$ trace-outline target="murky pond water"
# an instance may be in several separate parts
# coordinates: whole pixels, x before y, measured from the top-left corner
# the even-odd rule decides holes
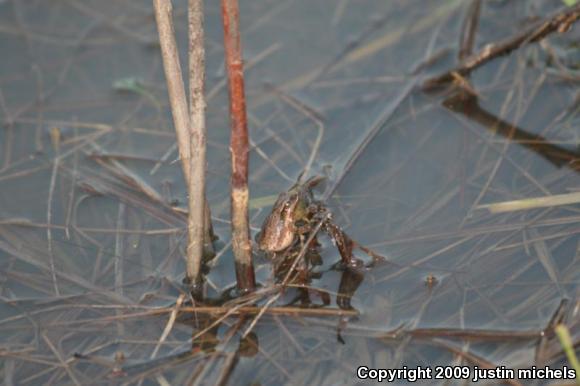
[[[309,175],[326,175],[327,181],[316,193],[334,213],[334,219],[354,240],[386,257],[388,261],[358,273],[336,267],[340,254],[327,237],[320,238],[323,261],[306,291],[287,290],[254,325],[255,312],[246,307],[224,318],[214,303],[175,317],[172,307],[183,292],[186,194],[177,153],[151,2],[147,1],[36,1],[0,0],[0,347],[3,384],[319,384],[323,385],[375,383],[357,378],[357,368],[411,369],[453,365],[474,374],[473,368],[570,368],[549,323],[555,315],[566,324],[578,348],[580,263],[579,221],[580,150],[578,27],[490,62],[469,76],[474,94],[445,90],[421,92],[421,81],[456,65],[459,36],[470,2],[258,0],[242,1],[241,18],[252,151],[250,176],[252,233],[256,234],[278,193],[290,188],[312,159]],[[229,232],[229,121],[219,2],[206,2],[207,65],[208,196],[219,241],[208,279],[208,293],[214,301],[235,282]],[[527,23],[565,6],[559,2],[541,0],[525,2],[489,1],[482,4],[475,48],[518,32]],[[495,212],[492,204],[542,197],[564,197],[568,204]],[[178,0],[174,8],[178,44],[186,48],[186,3]],[[257,276],[265,292],[273,283],[271,263],[257,255]],[[443,375],[455,383],[465,383],[460,373]],[[263,306],[274,293],[265,293],[256,303]],[[433,374],[428,383],[446,383]],[[413,377],[408,373],[396,382]]]

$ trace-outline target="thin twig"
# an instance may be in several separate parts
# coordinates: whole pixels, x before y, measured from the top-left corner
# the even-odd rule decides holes
[[[465,76],[486,63],[500,56],[506,55],[519,48],[530,43],[536,42],[555,32],[563,33],[569,29],[571,25],[580,18],[580,3],[572,7],[568,7],[561,9],[552,15],[534,23],[530,26],[512,36],[498,42],[485,45],[480,51],[468,57],[460,64],[456,67],[444,73],[426,80],[423,84],[423,88],[427,90],[453,81],[453,72]]]
[[[47,238],[49,259],[49,263],[54,290],[57,297],[61,295],[59,290],[56,276],[55,259],[53,250],[52,229],[51,225],[52,221],[52,204],[56,181],[56,177],[59,169],[60,157],[57,156],[53,161],[53,165],[49,187],[49,190],[47,202]]]
[[[472,0],[468,8],[462,27],[460,37],[459,52],[458,54],[459,60],[463,60],[472,54],[475,41],[476,32],[477,30],[481,6],[481,0]]]
[[[79,386],[82,384],[78,380],[73,370],[65,360],[59,351],[45,333],[41,334],[44,341],[53,353],[60,364],[62,368],[64,368],[70,379],[74,384]]]
[[[539,338],[541,331],[535,330],[515,330],[511,331],[467,329],[441,328],[428,328],[422,329],[418,328],[405,332],[416,338],[423,337],[454,338],[466,340],[483,341],[493,341],[497,340],[501,341],[520,340],[527,340]]]
[[[172,312],[170,313],[170,317],[158,342],[149,359],[155,358],[160,348],[163,343],[167,338],[173,327],[175,322],[181,306],[185,298],[184,294],[180,294],[177,299],[174,307]]]
[[[114,280],[115,292],[122,296],[123,296],[123,273],[124,251],[124,237],[118,230],[125,228],[126,204],[121,201],[118,206],[118,210],[116,230],[114,257]],[[121,322],[117,324],[117,329],[119,336],[124,336],[124,326]]]

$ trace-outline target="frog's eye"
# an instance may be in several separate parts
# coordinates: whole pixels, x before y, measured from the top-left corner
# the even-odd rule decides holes
[[[299,227],[303,227],[307,225],[307,222],[304,220],[300,219],[294,222],[294,226]]]

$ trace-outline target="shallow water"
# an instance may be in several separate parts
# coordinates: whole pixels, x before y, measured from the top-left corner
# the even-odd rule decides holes
[[[252,231],[255,235],[278,193],[290,187],[313,157],[309,175],[324,174],[328,182],[316,192],[334,213],[334,220],[353,238],[390,261],[364,272],[364,280],[334,266],[340,257],[328,238],[321,238],[324,264],[316,269],[322,277],[311,282],[310,301],[320,309],[338,313],[337,292],[346,293],[357,317],[266,313],[253,328],[250,341],[239,338],[250,324],[232,316],[219,323],[203,314],[175,324],[164,342],[159,343],[171,310],[153,311],[174,304],[182,290],[185,220],[169,203],[182,207],[186,199],[171,120],[150,1],[11,1],[0,4],[0,118],[0,334],[4,363],[0,370],[4,384],[99,384],[120,383],[217,384],[357,384],[356,368],[414,368],[452,365],[560,368],[567,364],[557,340],[537,341],[564,298],[563,314],[575,343],[578,338],[579,267],[578,204],[493,214],[481,205],[576,192],[580,186],[577,69],[556,67],[551,54],[577,51],[578,28],[487,64],[469,77],[479,98],[467,102],[445,91],[426,94],[417,89],[423,79],[454,66],[467,2],[375,1],[243,1],[241,17],[252,153],[250,182]],[[207,291],[214,297],[234,284],[228,220],[229,132],[219,6],[208,2],[206,12],[207,55],[208,193],[217,235],[218,258],[213,261]],[[561,4],[547,1],[517,2],[484,2],[475,47],[516,32],[532,16],[546,16]],[[176,30],[182,48],[186,46],[185,1],[175,2]],[[257,256],[257,276],[264,287],[272,283],[271,263]],[[471,339],[445,336],[441,329],[473,331]],[[136,181],[151,188],[149,196],[131,185]],[[438,59],[413,75],[413,70],[432,57]],[[293,299],[291,289],[279,299],[279,306]]]

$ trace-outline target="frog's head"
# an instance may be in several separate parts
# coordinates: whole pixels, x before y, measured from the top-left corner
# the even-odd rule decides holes
[[[313,199],[311,189],[324,179],[321,177],[313,177],[303,183],[298,182],[286,192],[281,193],[274,205],[272,211],[263,223],[260,234],[258,235],[257,240],[259,249],[268,252],[279,252],[284,250],[292,245],[298,232],[296,224],[304,220],[308,221],[309,211],[309,207]]]
[[[308,198],[301,189],[294,187],[287,192],[281,193],[274,205],[272,211],[265,220],[263,224],[257,240],[259,249],[268,252],[279,252],[291,246],[294,241],[297,232],[295,223],[300,220],[304,219],[307,215],[308,209]]]

